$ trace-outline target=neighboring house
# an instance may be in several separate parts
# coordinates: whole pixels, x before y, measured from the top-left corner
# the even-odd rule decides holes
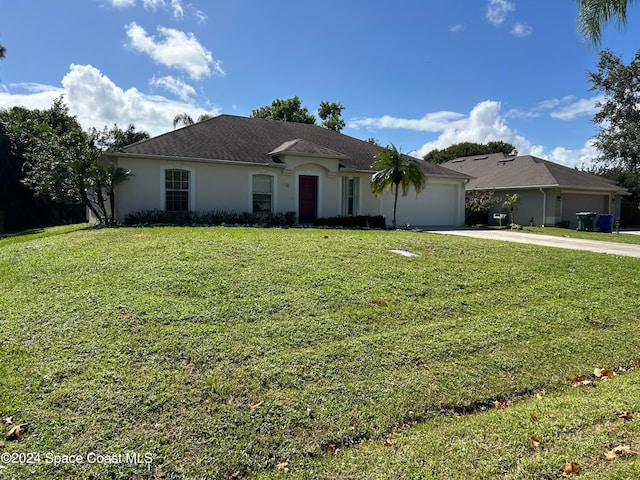
[[[520,196],[520,202],[515,213],[517,223],[528,225],[556,226],[563,223],[572,227],[577,227],[577,212],[590,211],[602,214],[612,214],[619,219],[621,196],[628,194],[625,188],[617,186],[614,182],[599,176],[567,167],[529,155],[519,156],[510,156],[501,153],[488,155],[474,156],[458,158],[442,164],[446,168],[475,177],[466,186],[467,192],[480,191],[494,191],[497,197],[504,199],[508,195],[516,193]],[[489,213],[488,224],[498,224],[493,219],[493,213],[508,213],[500,200]]]
[[[299,224],[309,224],[319,217],[384,214],[389,222],[392,217],[393,197],[390,193],[377,198],[371,193],[370,184],[374,157],[381,147],[319,126],[228,115],[221,115],[126,147],[121,151],[108,154],[119,166],[131,171],[132,176],[116,188],[116,217],[121,223],[127,214],[141,210],[194,211],[221,210],[239,212],[296,212]],[[427,176],[426,188],[417,197],[414,191],[398,200],[398,225],[464,225],[464,183],[469,179],[466,175],[419,160]]]

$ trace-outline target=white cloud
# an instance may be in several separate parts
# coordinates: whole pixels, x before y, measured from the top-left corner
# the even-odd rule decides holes
[[[451,26],[449,29],[450,32],[455,33],[460,31],[463,29],[463,25],[461,24],[458,24]]]
[[[511,32],[512,35],[520,37],[530,36],[533,32],[533,28],[529,25],[521,23],[516,23],[512,29]]]
[[[498,26],[505,22],[508,13],[515,10],[515,5],[507,0],[489,0],[488,6],[485,14],[485,18],[493,25]]]
[[[117,8],[125,8],[133,6],[135,4],[135,0],[110,0],[111,5],[112,5]]]
[[[182,4],[182,0],[171,0],[171,7],[175,18],[180,20],[184,18],[184,10]]]
[[[440,135],[436,140],[423,145],[417,152],[420,157],[434,149],[442,149],[457,143],[468,142],[486,143],[490,141],[504,141],[514,144],[520,153],[529,152],[533,146],[528,140],[519,135],[506,124],[504,118],[501,114],[501,106],[499,102],[493,101],[484,101],[477,104],[468,115],[448,124],[442,126]]]
[[[212,53],[201,45],[192,33],[187,34],[178,30],[164,27],[157,27],[160,35],[160,41],[148,35],[144,29],[134,22],[126,26],[127,35],[130,41],[129,45],[134,50],[146,54],[157,63],[172,68],[184,71],[193,79],[197,80],[202,78],[211,76],[212,72],[218,75],[225,75],[219,61],[213,59]]]
[[[0,93],[0,108],[10,108],[14,106],[23,106],[30,109],[46,109],[51,107],[52,101],[62,94],[71,114],[76,116],[85,130],[91,127],[99,128],[116,123],[123,128],[133,123],[137,129],[147,131],[153,136],[171,130],[174,117],[181,113],[187,113],[195,118],[205,113],[216,116],[221,113],[217,107],[207,110],[195,106],[191,103],[171,100],[161,96],[146,95],[134,88],[124,90],[92,65],[71,65],[69,72],[62,78],[62,88],[44,85],[31,84],[23,85],[9,85],[10,93]],[[19,89],[21,93],[10,92]]]
[[[160,87],[172,93],[185,102],[187,102],[196,94],[196,90],[192,87],[184,82],[171,76],[167,76],[159,78],[154,77],[150,82],[151,86]]]
[[[405,119],[393,117],[386,115],[379,118],[373,118],[355,119],[350,121],[348,127],[356,129],[363,127],[382,128],[393,128],[432,132],[442,131],[443,127],[450,124],[456,120],[464,118],[464,115],[454,112],[443,111],[427,114],[419,119]]]
[[[549,114],[551,117],[562,120],[571,120],[579,116],[594,115],[598,110],[595,103],[604,101],[604,96],[598,96],[588,99],[580,99],[574,102],[564,106]]]
[[[54,100],[65,93],[63,88],[30,83],[19,83],[17,84],[3,85],[3,90],[0,94],[0,109],[8,109],[12,107],[17,106],[33,109],[48,109],[52,104]]]
[[[531,155],[546,159],[571,167],[589,166],[597,153],[590,140],[585,143],[583,147],[573,150],[562,147],[556,147],[549,151],[543,145],[536,145],[521,135],[507,124],[507,116],[501,113],[501,104],[496,101],[487,100],[476,104],[468,114],[464,114],[446,111],[427,114],[420,119],[405,119],[386,116],[378,118],[357,119],[349,122],[349,128],[401,128],[417,131],[426,131],[440,133],[436,139],[423,145],[410,153],[418,158],[435,149],[443,149],[458,143],[465,142],[486,143],[490,141],[503,141],[513,144],[521,155]],[[535,110],[550,109],[573,100],[574,96],[542,102]],[[522,112],[522,117],[527,112]]]

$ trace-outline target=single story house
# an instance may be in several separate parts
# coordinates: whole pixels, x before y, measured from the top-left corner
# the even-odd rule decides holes
[[[518,194],[520,198],[520,203],[515,211],[516,223],[527,225],[555,226],[562,224],[575,228],[577,224],[576,212],[592,211],[601,214],[612,214],[619,219],[621,197],[628,194],[627,190],[617,185],[612,181],[597,175],[571,168],[530,155],[514,156],[499,153],[487,155],[461,157],[442,164],[446,168],[474,177],[466,184],[467,192],[482,191],[494,191],[497,197],[504,199],[507,195]],[[500,200],[489,212],[488,224],[498,224],[493,215],[508,212]]]
[[[385,215],[388,223],[392,217],[393,197],[390,193],[377,198],[371,193],[372,162],[382,147],[315,125],[225,115],[216,117],[127,146],[120,151],[107,153],[114,163],[132,173],[129,179],[116,186],[116,219],[122,222],[127,214],[144,210],[189,211],[270,212],[274,213],[295,212],[299,224],[309,224],[319,217],[362,215]],[[464,198],[467,175],[419,160],[427,177],[426,188],[418,195],[412,192],[398,200],[398,224],[454,226],[464,225]]]

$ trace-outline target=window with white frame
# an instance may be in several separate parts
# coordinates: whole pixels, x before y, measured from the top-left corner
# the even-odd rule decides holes
[[[342,216],[351,216],[358,215],[359,204],[358,204],[360,179],[357,177],[342,177]]]
[[[190,181],[190,173],[188,170],[174,169],[167,169],[165,172],[165,210],[171,212],[185,212],[189,211]]]
[[[262,174],[252,175],[252,197],[253,213],[272,213],[273,209],[273,176]]]

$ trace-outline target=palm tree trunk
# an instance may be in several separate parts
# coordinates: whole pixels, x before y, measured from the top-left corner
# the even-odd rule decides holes
[[[393,219],[392,224],[394,229],[397,228],[396,214],[398,197],[398,192],[399,184],[396,183],[395,195],[394,202],[393,215]]]

